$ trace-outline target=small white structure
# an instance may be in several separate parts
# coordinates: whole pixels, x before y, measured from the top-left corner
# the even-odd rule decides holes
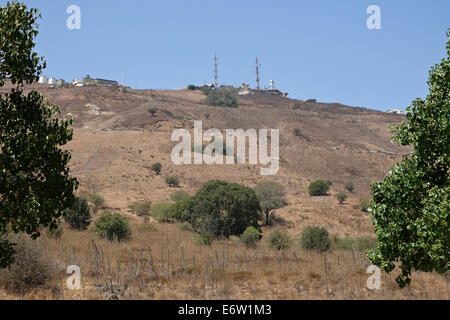
[[[391,114],[404,114],[404,112],[402,110],[398,109],[393,109],[386,111],[386,113]]]
[[[47,84],[48,82],[48,78],[45,76],[40,76],[38,82],[40,84]]]
[[[56,78],[52,78],[54,77],[48,79],[48,84],[51,85],[56,85],[56,81],[57,82]]]
[[[59,86],[63,86],[65,84],[65,80],[61,79],[60,79],[56,81],[56,85]]]

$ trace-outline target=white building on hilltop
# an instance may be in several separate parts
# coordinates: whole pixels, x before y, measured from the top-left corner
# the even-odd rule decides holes
[[[393,114],[404,114],[404,112],[402,110],[398,109],[393,109],[386,111],[386,113]]]

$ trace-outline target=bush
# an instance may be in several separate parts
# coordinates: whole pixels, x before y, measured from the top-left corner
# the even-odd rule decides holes
[[[168,222],[173,218],[172,213],[172,211],[174,204],[170,203],[158,203],[160,204],[155,204],[151,210],[151,215],[152,213],[153,218],[160,222]]]
[[[344,193],[339,193],[334,196],[338,199],[338,200],[340,204],[343,204],[347,198],[347,195]]]
[[[187,86],[187,90],[197,90],[197,87],[195,85],[191,84]]]
[[[177,190],[179,191],[175,191],[171,196],[171,200],[175,201],[176,202],[182,201],[186,200],[190,198],[190,196],[188,192],[181,190]]]
[[[221,107],[231,107],[236,108],[238,104],[237,103],[237,99],[231,90],[222,88],[220,89],[211,90],[207,96],[207,102],[209,105]]]
[[[180,183],[179,181],[179,177],[175,175],[174,176],[170,176],[166,177],[165,181],[166,181],[167,184],[171,187],[178,187]]]
[[[157,176],[158,175],[161,173],[162,169],[162,164],[160,163],[155,163],[151,166],[151,170],[155,172]]]
[[[111,241],[115,240],[119,241],[128,240],[131,236],[131,229],[128,221],[125,217],[118,213],[114,213],[106,211],[95,222],[94,231],[99,237],[107,239]]]
[[[0,269],[0,283],[5,286],[5,288],[14,292],[23,292],[44,285],[49,278],[52,270],[52,266],[49,262],[43,255],[43,248],[40,242],[33,240],[24,234],[10,235],[8,238],[16,244],[14,247],[15,252],[13,257],[15,261],[6,269]]]
[[[354,191],[354,187],[353,182],[347,182],[344,184],[345,190],[346,188],[349,192],[353,192]]]
[[[302,136],[302,133],[300,129],[299,128],[295,128],[293,131],[294,135],[297,136]]]
[[[148,110],[149,114],[150,112],[152,116],[155,116],[157,112],[157,109],[153,108],[149,108]]]
[[[300,245],[303,249],[310,250],[315,250],[321,252],[328,250],[330,247],[331,242],[327,229],[317,226],[309,226],[302,229],[300,237]]]
[[[89,225],[90,225],[91,221],[91,215],[89,207],[86,199],[76,198],[74,204],[69,208],[64,211],[63,217],[65,221],[69,224],[71,228],[81,230],[86,230]]]
[[[318,196],[327,195],[327,191],[328,192],[330,187],[326,181],[322,180],[316,180],[309,185],[309,192],[310,196]]]
[[[202,246],[210,246],[212,243],[214,238],[212,234],[207,232],[205,232],[200,234],[198,233],[194,234],[194,239],[196,243]]]
[[[135,214],[138,216],[148,216],[150,213],[151,207],[151,203],[149,202],[141,202],[139,203],[134,203],[129,206],[130,210]]]
[[[192,197],[184,203],[184,210],[180,210],[182,214],[182,219],[192,224],[195,231],[200,234],[209,233],[216,237],[228,237],[232,235],[240,236],[245,231],[247,227],[251,226],[258,228],[258,222],[260,218],[261,207],[255,193],[251,188],[241,185],[218,180],[213,180],[208,182]]]
[[[361,211],[366,212],[368,212],[368,210],[370,207],[370,201],[366,199],[361,199],[360,202],[360,207]]]
[[[240,238],[242,242],[245,246],[246,248],[255,249],[257,248],[257,244],[258,242],[261,238],[261,232],[257,229],[253,227],[249,226],[244,232],[241,236]]]
[[[96,212],[103,207],[104,203],[104,197],[98,194],[93,194],[89,195],[88,199],[94,206],[94,212]]]
[[[327,185],[330,187],[332,186],[333,182],[330,180],[326,180]]]
[[[284,231],[278,229],[273,231],[268,235],[267,242],[270,248],[278,251],[290,248],[292,245],[292,239],[288,233]]]
[[[210,114],[209,113],[205,113],[204,115],[206,119],[209,119],[210,118]]]

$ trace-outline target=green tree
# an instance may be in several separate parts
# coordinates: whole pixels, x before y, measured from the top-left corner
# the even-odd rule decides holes
[[[447,57],[431,69],[428,82],[430,91],[425,100],[417,99],[408,107],[406,116],[409,121],[393,129],[394,140],[402,145],[412,145],[415,149],[403,158],[402,162],[393,167],[383,180],[370,186],[373,199],[370,208],[372,220],[378,240],[377,248],[368,252],[368,258],[376,265],[388,273],[394,270],[397,262],[401,272],[397,279],[400,288],[410,284],[412,270],[420,270],[426,272],[446,273],[450,267],[450,145],[450,29],[448,30]]]
[[[285,195],[284,187],[274,182],[266,181],[260,183],[256,186],[254,188],[255,193],[260,203],[263,212],[265,216],[265,224],[270,226],[271,222],[271,216],[273,211],[282,207],[286,206]]]
[[[300,237],[300,244],[303,249],[310,250],[315,250],[321,252],[328,250],[330,246],[331,242],[328,231],[325,228],[317,226],[306,226],[302,231]]]
[[[201,189],[197,191],[195,195],[188,200],[183,215],[187,222],[191,223],[196,233],[202,234],[209,233],[217,237],[223,236],[226,237],[233,235],[239,236],[244,232],[247,227],[252,226],[259,230],[259,222],[261,208],[258,200],[254,192],[251,188],[239,184],[216,180],[211,180],[203,185]]]
[[[155,163],[151,166],[151,170],[155,172],[157,176],[158,175],[161,173],[162,168],[162,164],[160,163]]]
[[[207,97],[207,102],[209,105],[221,107],[229,107],[236,108],[238,105],[237,99],[233,92],[229,89],[225,88],[217,88],[219,89],[212,90],[208,92]]]
[[[100,218],[95,221],[94,226],[94,231],[99,237],[107,239],[111,241],[115,240],[120,241],[126,240],[130,238],[132,233],[127,219],[119,213],[114,213],[107,211],[101,214]]]
[[[39,237],[41,227],[56,228],[58,221],[65,209],[71,206],[75,199],[74,191],[77,187],[77,181],[69,175],[68,164],[70,160],[70,153],[59,148],[72,139],[72,132],[69,128],[73,121],[60,120],[54,116],[59,112],[58,106],[50,105],[39,92],[33,90],[26,94],[22,91],[24,84],[31,84],[37,80],[45,66],[45,61],[34,52],[35,38],[38,34],[36,20],[41,17],[37,9],[27,9],[25,5],[17,2],[9,3],[0,7],[0,88],[8,81],[14,86],[9,93],[0,96],[0,263],[0,268],[6,267],[12,263],[14,251],[12,242],[6,239],[8,232],[16,233],[24,231],[34,239]]]
[[[293,241],[290,235],[286,232],[279,229],[272,231],[268,236],[266,240],[269,247],[274,250],[278,251],[288,249],[292,246]]]
[[[162,222],[169,222],[173,217],[172,215],[174,203],[157,203],[159,204],[155,204],[151,210],[152,215],[157,221]]]
[[[89,225],[90,225],[91,221],[91,215],[89,207],[87,202],[85,199],[77,198],[71,207],[66,209],[63,216],[65,221],[69,224],[71,228],[81,230],[86,230]]]
[[[151,202],[147,202],[145,201],[143,202],[137,202],[130,205],[129,207],[132,212],[138,216],[147,216],[150,214],[151,206]]]
[[[309,185],[309,192],[310,196],[319,196],[326,195],[330,187],[330,184],[323,180],[316,180]]]

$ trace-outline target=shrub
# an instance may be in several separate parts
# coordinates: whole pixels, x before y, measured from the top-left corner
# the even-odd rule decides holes
[[[167,184],[171,187],[178,187],[180,183],[179,181],[179,177],[175,175],[171,176],[167,176],[165,180]]]
[[[151,203],[149,202],[140,202],[138,203],[134,203],[129,206],[130,210],[135,214],[138,216],[148,216],[150,213],[151,207]]]
[[[209,113],[205,113],[204,115],[206,119],[209,119],[210,118],[210,114]]]
[[[354,239],[352,238],[338,238],[337,236],[333,238],[333,240],[331,246],[333,249],[342,250],[352,250],[352,249],[354,246]]]
[[[330,180],[326,180],[327,185],[330,187],[332,186],[333,182]]]
[[[183,218],[193,226],[195,231],[201,234],[205,232],[210,233],[216,237],[228,237],[232,235],[240,236],[248,226],[252,226],[258,229],[258,222],[260,218],[261,207],[255,193],[251,188],[241,185],[218,180],[213,180],[204,184],[202,188],[192,197],[185,203],[185,209],[183,213]]]
[[[119,241],[128,240],[131,236],[131,229],[128,221],[125,217],[118,213],[113,213],[106,210],[95,222],[94,231],[99,237],[107,239],[111,241],[115,240]]]
[[[197,87],[195,85],[191,84],[187,86],[187,90],[197,90]]]
[[[172,203],[158,203],[160,204],[155,204],[151,210],[151,215],[152,213],[153,218],[160,222],[168,222],[173,218],[172,215],[172,211],[174,204]]]
[[[194,234],[194,239],[196,243],[202,246],[210,246],[212,243],[214,238],[212,234],[207,232],[204,232],[200,234],[198,233]]]
[[[310,196],[319,196],[326,195],[330,187],[326,181],[322,180],[316,180],[309,185],[309,192]]]
[[[74,204],[69,208],[64,211],[63,217],[65,221],[69,224],[71,228],[81,230],[86,230],[89,225],[90,225],[91,221],[91,215],[89,207],[86,199],[76,198]]]
[[[246,248],[255,249],[257,248],[257,244],[258,242],[261,238],[261,232],[257,229],[253,227],[249,226],[244,232],[241,236],[240,238],[242,242],[245,246]]]
[[[104,203],[104,197],[98,194],[93,194],[89,195],[88,199],[94,206],[94,212],[96,212],[103,207]]]
[[[317,226],[309,226],[302,229],[300,237],[300,244],[303,249],[308,250],[315,250],[321,252],[328,250],[330,247],[331,241],[328,232],[325,228]]]
[[[160,163],[155,163],[151,166],[151,170],[155,172],[157,176],[158,175],[161,173],[162,169],[162,164]]]
[[[368,212],[368,210],[370,207],[370,201],[366,199],[361,199],[360,202],[360,207],[361,211],[366,212]]]
[[[302,133],[300,129],[299,128],[295,128],[293,131],[294,135],[297,136],[302,136]]]
[[[153,108],[149,108],[148,110],[149,114],[150,112],[152,116],[155,116],[157,112],[157,109]]]
[[[172,200],[176,202],[186,200],[190,198],[190,196],[188,192],[181,190],[177,190],[179,191],[175,191],[171,196],[171,200]]]
[[[292,244],[292,239],[288,233],[284,231],[278,229],[273,231],[268,235],[267,242],[270,248],[278,251],[290,248]]]
[[[346,189],[350,192],[353,192],[354,188],[353,182],[346,182],[344,185],[345,189]]]
[[[238,104],[237,103],[237,99],[231,90],[222,88],[220,89],[211,90],[208,94],[207,97],[207,102],[209,105],[221,107],[231,107],[236,108]]]
[[[347,238],[341,238],[335,237],[332,242],[332,246],[334,249],[343,250],[348,250],[363,251],[376,248],[378,242],[376,238],[372,237]]]
[[[338,199],[338,200],[340,204],[343,204],[347,198],[347,195],[344,193],[339,193],[334,196]]]
[[[356,239],[354,249],[360,251],[365,251],[370,249],[374,249],[377,247],[378,243],[378,242],[377,238],[373,237],[361,237]]]
[[[6,289],[16,292],[23,292],[45,284],[50,277],[52,267],[48,260],[43,255],[43,248],[40,242],[33,240],[24,234],[16,234],[8,237],[8,239],[13,241],[16,245],[14,247],[15,252],[13,258],[15,259],[8,269],[0,269],[0,283],[4,285]]]

